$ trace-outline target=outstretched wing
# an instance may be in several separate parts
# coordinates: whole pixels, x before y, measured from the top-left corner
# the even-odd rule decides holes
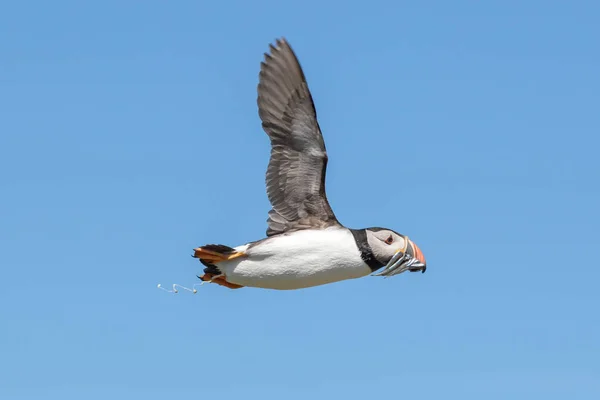
[[[339,224],[326,198],[325,183],[327,160],[326,148],[318,122],[311,94],[301,67],[293,51],[285,39],[278,39],[275,46],[270,45],[271,54],[265,54],[265,59],[262,63],[258,88],[258,106],[263,128],[271,140],[271,156],[266,175],[267,194],[272,206],[269,214],[267,236],[300,229],[319,228]]]

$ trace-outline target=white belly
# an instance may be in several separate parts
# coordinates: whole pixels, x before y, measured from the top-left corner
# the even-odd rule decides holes
[[[244,286],[277,289],[295,289],[321,285],[338,281],[366,276],[371,272],[370,268],[363,262],[353,236],[349,230],[335,227],[322,230],[304,230],[269,239],[250,248],[246,252],[247,256],[228,261],[218,263],[218,267],[226,276],[227,281]],[[236,248],[236,250],[244,251],[247,245]]]

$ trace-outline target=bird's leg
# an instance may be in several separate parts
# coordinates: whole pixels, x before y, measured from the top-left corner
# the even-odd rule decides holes
[[[203,247],[199,247],[194,249],[193,257],[198,258],[206,262],[211,263],[215,263],[234,259],[240,257],[247,255],[242,252],[233,251],[226,253],[224,253],[206,248],[210,246],[205,246]]]
[[[236,289],[241,288],[244,286],[227,282],[225,276],[221,275],[215,275],[211,273],[205,273],[203,276],[199,277],[202,281],[207,281],[211,283],[215,283],[219,285],[224,286],[231,289]]]
[[[231,289],[238,289],[243,287],[242,285],[232,284],[234,283],[227,282],[225,277],[224,276],[220,276],[213,279],[212,282]]]

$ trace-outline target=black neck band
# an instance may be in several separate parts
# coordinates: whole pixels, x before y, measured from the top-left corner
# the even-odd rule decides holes
[[[358,248],[362,259],[369,267],[373,272],[379,269],[385,265],[378,262],[372,252],[367,240],[366,230],[362,229],[358,230],[350,229],[350,230],[353,235]]]

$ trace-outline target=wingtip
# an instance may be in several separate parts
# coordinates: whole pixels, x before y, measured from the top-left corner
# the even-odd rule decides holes
[[[277,51],[284,47],[289,47],[289,44],[287,40],[284,36],[280,36],[282,37],[275,38],[274,43],[275,44],[271,43],[269,45],[271,53],[274,51]]]

